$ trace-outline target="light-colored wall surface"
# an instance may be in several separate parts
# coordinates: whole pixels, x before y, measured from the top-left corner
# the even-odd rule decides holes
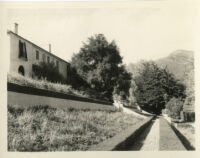
[[[48,105],[54,107],[65,109],[70,107],[82,109],[108,109],[113,108],[113,106],[101,104],[88,102],[79,101],[67,99],[63,99],[51,97],[42,96],[34,95],[27,94],[14,92],[8,91],[7,96],[8,94],[7,102],[8,100],[8,105],[13,105],[21,107],[21,106],[26,107],[26,106],[43,105]]]
[[[43,54],[45,54],[46,58],[46,63],[47,61],[47,56],[51,57],[50,58],[50,62],[53,61],[56,65],[56,60],[60,61],[59,62],[59,71],[63,76],[63,77],[67,78],[67,65],[69,65],[65,62],[48,53],[39,47],[38,47],[27,41],[19,37],[12,33],[9,33],[10,37],[10,66],[9,71],[12,72],[18,72],[18,69],[21,64],[24,68],[25,72],[25,76],[31,77],[32,75],[32,65],[39,62],[43,61]],[[19,40],[26,43],[27,59],[28,59],[27,61],[22,58],[20,58],[18,57],[19,53]],[[39,60],[36,59],[36,51],[39,51]]]

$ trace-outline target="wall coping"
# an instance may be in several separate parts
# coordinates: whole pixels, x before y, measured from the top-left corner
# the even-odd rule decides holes
[[[141,121],[141,122],[134,125],[123,131],[122,131],[118,134],[111,138],[104,141],[103,142],[93,146],[87,150],[92,151],[126,151],[127,149],[130,145],[133,140],[137,138],[137,137],[144,128],[151,122],[154,117],[153,116]]]

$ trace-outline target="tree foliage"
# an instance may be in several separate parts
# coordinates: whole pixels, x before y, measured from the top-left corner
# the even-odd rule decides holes
[[[186,88],[186,94],[187,96],[185,100],[184,106],[192,106],[194,107],[195,98],[194,85],[194,67],[190,72],[186,74],[185,80]]]
[[[139,75],[134,78],[135,83],[137,87],[135,94],[137,101],[141,108],[149,112],[153,113],[160,114],[162,109],[164,108],[166,103],[172,98],[174,97],[176,98],[180,97],[181,98],[185,98],[185,86],[176,80],[173,74],[169,73],[169,72],[166,67],[165,69],[159,67],[153,62],[144,62],[142,68],[143,69],[140,69]]]
[[[128,101],[129,95],[129,90],[131,85],[131,81],[132,77],[131,74],[126,71],[125,66],[121,66],[120,68],[119,66],[119,75],[115,86],[113,91],[113,95],[116,95],[120,97],[118,99],[121,101]]]
[[[71,66],[76,69],[78,75],[80,75],[90,86],[90,87],[96,91],[100,92],[103,96],[111,100],[112,100],[112,96],[114,89],[115,86],[116,92],[121,94],[124,96],[129,88],[128,83],[129,85],[130,75],[122,65],[122,58],[120,55],[119,50],[117,46],[114,41],[110,42],[109,43],[103,34],[98,34],[89,38],[87,43],[83,43],[83,45],[79,52],[72,57]]]
[[[54,63],[51,63],[41,62],[37,65],[38,64],[33,64],[32,68],[33,70],[33,77],[37,77],[39,79],[44,78],[49,81],[52,82],[57,82],[64,83],[66,82],[64,78],[59,72],[58,68],[56,67]]]
[[[180,116],[180,112],[182,111],[183,107],[183,100],[180,98],[176,98],[174,97],[171,99],[170,100],[166,105],[166,108],[168,112],[168,115],[173,118],[179,118]]]
[[[71,85],[74,89],[78,89],[80,90],[84,88],[84,89],[86,88],[90,88],[90,86],[77,72],[75,68],[71,67],[69,68],[67,73],[69,77],[68,76],[67,83],[67,84]]]

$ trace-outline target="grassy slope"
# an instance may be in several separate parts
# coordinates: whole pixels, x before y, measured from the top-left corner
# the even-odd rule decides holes
[[[190,144],[191,145],[194,147],[195,147],[195,128],[190,124],[192,123],[178,123],[176,127],[179,131],[180,133],[186,137]]]
[[[87,91],[89,90],[83,91],[74,89],[69,85],[58,83],[53,83],[48,81],[44,79],[39,80],[27,77],[25,77],[16,73],[9,73],[7,76],[7,81],[10,83],[12,83],[24,86],[37,88],[39,89],[43,89],[51,91],[63,93],[71,95],[75,95],[81,97],[90,98],[98,100],[99,98],[101,101],[105,101],[107,100],[104,98],[103,99],[99,96],[101,95],[96,95],[99,93],[92,91]]]
[[[55,83],[49,82],[46,80],[38,80],[26,77],[23,76],[15,73],[10,73],[7,75],[7,79],[9,83],[14,83],[20,85],[31,87],[35,87],[36,88],[48,90],[58,92],[60,92],[68,94],[73,94],[84,97],[89,97],[87,96],[86,96],[80,92],[75,90],[71,88],[71,86],[59,83]]]
[[[67,151],[82,150],[86,150],[92,145],[97,144],[115,135],[128,127],[137,123],[142,120],[139,118],[137,118],[132,115],[127,114],[113,110],[90,110],[76,109],[70,108],[67,110],[58,109],[47,106],[37,106],[26,108],[17,108],[13,106],[8,106],[8,150],[11,151]]]

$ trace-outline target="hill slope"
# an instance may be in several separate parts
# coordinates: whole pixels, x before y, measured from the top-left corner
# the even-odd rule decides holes
[[[173,52],[168,56],[166,57],[155,61],[158,65],[158,66],[162,67],[166,67],[167,65],[168,70],[172,73],[179,79],[182,81],[184,80],[185,76],[185,74],[191,71],[194,67],[194,55],[193,51],[179,50],[177,50]]]
[[[194,70],[194,55],[193,51],[181,50],[176,50],[167,56],[167,57],[156,60],[155,61],[156,64],[161,67],[164,68],[167,66],[168,70],[176,76],[178,80],[184,81],[185,75],[185,74],[189,73],[193,68]],[[128,65],[128,71],[132,73],[134,77],[135,76],[138,75],[138,68],[142,67],[141,66],[142,61],[138,63],[132,63]]]

